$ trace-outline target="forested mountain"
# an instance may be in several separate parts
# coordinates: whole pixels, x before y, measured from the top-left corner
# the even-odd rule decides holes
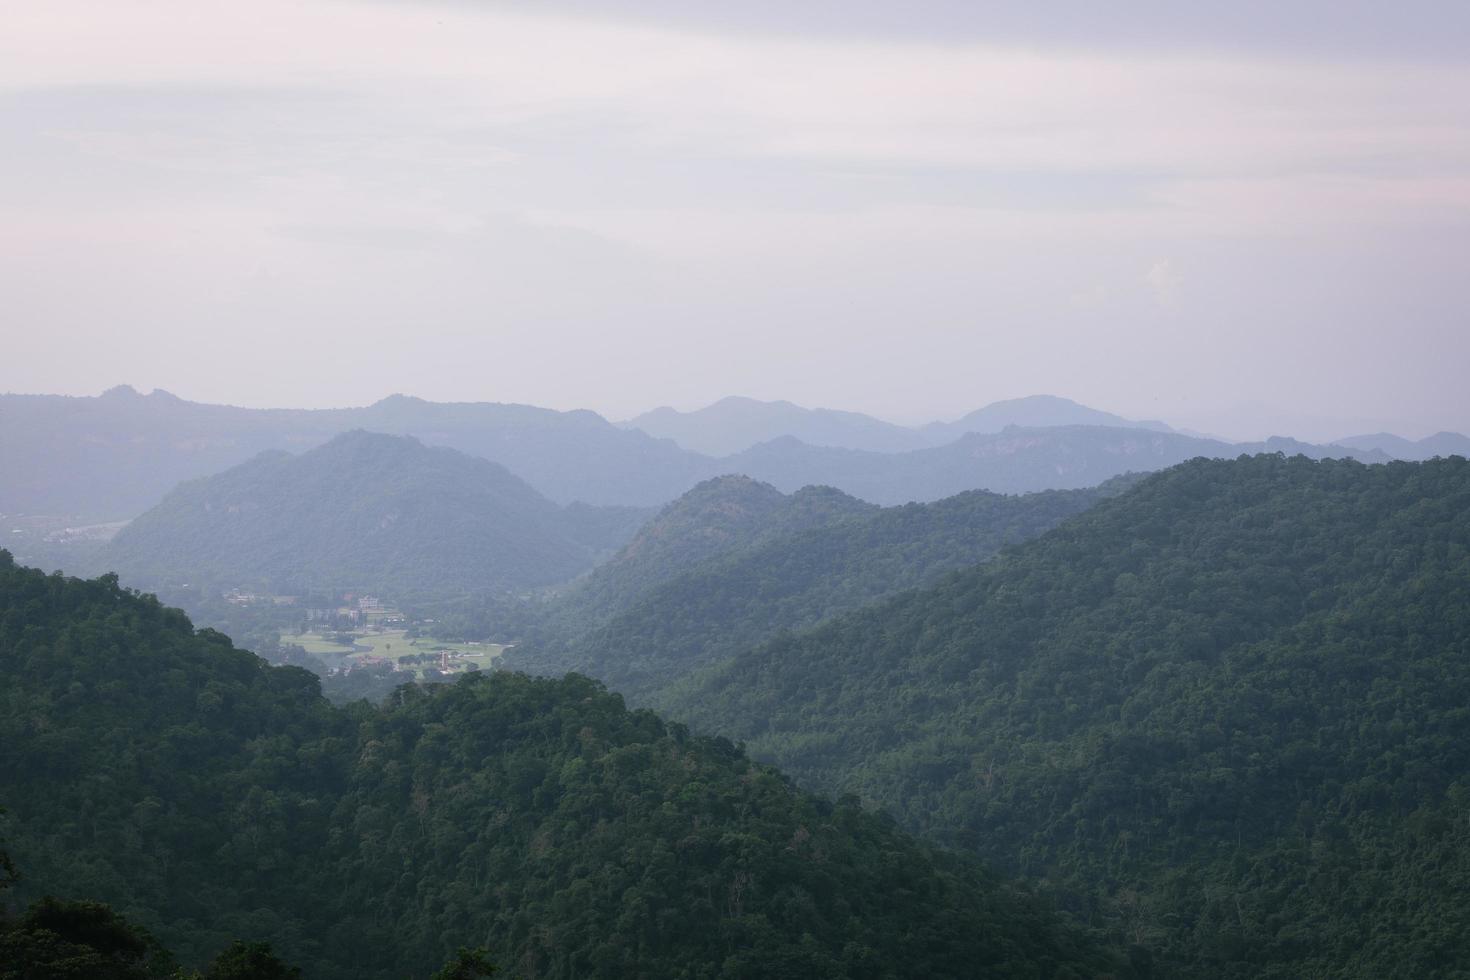
[[[120,532],[100,553],[102,567],[120,572],[126,582],[152,587],[204,582],[290,593],[316,589],[355,589],[393,594],[502,591],[563,582],[590,568],[595,558],[627,537],[639,512],[561,509],[499,465],[447,449],[426,447],[412,438],[360,432],[347,433],[297,456],[272,451],[216,476],[184,484]]]
[[[1045,428],[1008,428],[997,434],[968,434],[944,446],[905,453],[872,453],[807,446],[787,438],[764,444],[723,461],[732,472],[741,472],[785,490],[810,483],[830,484],[864,500],[885,505],[935,500],[980,487],[1000,493],[1022,493],[1046,489],[1073,489],[1094,485],[1127,472],[1153,471],[1199,456],[1230,458],[1243,453],[1280,452],[1359,458],[1370,463],[1389,459],[1375,450],[1314,446],[1279,437],[1262,443],[1236,444],[1166,432],[1099,426],[1062,426]]]
[[[598,678],[636,701],[658,703],[661,691],[698,669],[737,654],[784,631],[802,629],[897,592],[923,584],[945,572],[989,559],[1005,545],[1032,538],[1127,486],[1130,478],[1118,478],[1101,488],[1010,496],[973,491],[937,502],[884,509],[822,527],[772,534],[697,562],[657,583],[642,575],[633,581],[614,563],[595,573],[622,601],[599,617],[552,616],[549,624],[506,656],[514,668],[555,675],[572,669]]]
[[[597,568],[559,603],[558,617],[569,623],[591,623],[618,613],[653,588],[714,557],[745,548],[764,538],[823,526],[876,512],[878,508],[827,487],[807,487],[788,495],[746,476],[728,475],[703,482],[661,510],[616,555]]]
[[[625,427],[639,429],[655,437],[670,439],[686,449],[716,457],[727,456],[787,435],[811,446],[847,448],[879,452],[897,452],[921,448],[931,443],[919,431],[855,412],[805,408],[786,401],[767,402],[743,397],[726,397],[704,408],[684,413],[668,407],[658,408],[620,424]]]
[[[259,410],[187,402],[160,390],[145,396],[123,385],[95,398],[0,394],[0,512],[66,514],[93,521],[129,519],[152,507],[180,482],[215,474],[271,449],[299,453],[354,428],[417,437],[429,445],[446,446],[500,463],[554,501],[648,506],[663,504],[711,473],[709,461],[637,431],[622,430],[589,411],[559,412],[530,406],[488,403],[436,403],[395,395],[363,408],[324,410]]]
[[[1380,465],[1262,456],[1231,461],[1197,460],[1159,474],[985,566],[737,658],[683,695],[673,714],[738,739],[821,792],[856,792],[917,830],[1089,899],[1078,913],[1155,952],[1172,974],[1194,977],[1465,977],[1470,949],[1470,602],[1470,465],[1464,458]]]
[[[1133,421],[1114,414],[1085,406],[1069,399],[1048,395],[1035,395],[994,402],[951,422],[935,422],[922,427],[921,431],[929,445],[943,445],[970,433],[991,434],[1001,432],[1009,427],[1032,428],[1063,426],[1100,426],[1116,428],[1139,428],[1165,432],[1172,430],[1160,421]]]
[[[1415,441],[1389,433],[1354,436],[1339,440],[1340,444],[1359,449],[1380,451],[1394,459],[1413,461],[1423,461],[1439,456],[1461,455],[1470,457],[1470,437],[1454,432],[1441,432]]]
[[[201,962],[232,938],[266,941],[318,980],[423,977],[461,945],[486,945],[513,974],[526,977],[1089,977],[1125,975],[1124,965],[1060,921],[1041,902],[963,858],[934,851],[847,801],[833,805],[798,790],[724,741],[701,738],[624,703],[588,679],[534,680],[518,674],[473,675],[452,686],[402,689],[386,707],[331,708],[307,671],[273,667],[148,598],[120,589],[114,576],[86,582],[21,568],[0,551],[0,794],[10,808],[6,831],[24,899],[41,891],[106,901],[157,936],[188,965]]]

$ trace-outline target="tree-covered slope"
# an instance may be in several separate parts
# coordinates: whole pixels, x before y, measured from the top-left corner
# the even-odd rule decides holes
[[[832,805],[800,791],[723,741],[696,737],[624,702],[588,679],[536,680],[519,674],[474,675],[451,687],[405,688],[385,707],[331,708],[305,670],[273,667],[110,578],[85,582],[21,568],[0,551],[0,793],[9,806],[8,847],[25,876],[20,888],[103,900],[160,938],[187,965],[201,963],[231,939],[267,940],[310,979],[423,977],[462,945],[485,945],[516,975],[527,977],[1090,977],[1121,974],[1112,957],[1059,922],[1039,901],[961,858],[936,852],[848,802]]]
[[[934,579],[942,573],[989,559],[1003,546],[1032,538],[1125,486],[1126,477],[1100,488],[1009,496],[974,491],[936,502],[883,509],[823,527],[770,535],[752,544],[702,561],[678,575],[641,593],[607,620],[575,630],[553,628],[510,651],[508,662],[520,669],[552,674],[574,669],[598,678],[634,700],[657,703],[662,690],[701,668],[749,649],[783,631],[805,629],[833,616]]]
[[[131,583],[152,587],[204,581],[290,592],[316,588],[359,589],[394,593],[517,589],[569,580],[590,566],[598,549],[582,540],[611,541],[630,523],[622,509],[602,520],[581,507],[570,516],[501,466],[447,449],[426,447],[411,438],[359,432],[345,434],[298,456],[270,452],[218,475],[182,485],[157,506],[128,525],[102,551],[99,561]]]
[[[620,551],[596,569],[560,602],[554,616],[568,623],[591,624],[616,614],[655,588],[707,560],[746,548],[766,537],[818,527],[875,512],[877,508],[827,487],[807,487],[788,495],[750,478],[731,474],[704,481],[662,509],[640,529]]]
[[[854,792],[940,840],[978,852],[1016,871],[1093,897],[1081,912],[1154,951],[1172,971],[1192,977],[1463,977],[1470,961],[1470,562],[1470,464],[1462,458],[1381,465],[1264,456],[1230,461],[1197,460],[1158,475],[988,565],[735,659],[686,695],[672,713],[747,742],[753,752],[825,792]]]

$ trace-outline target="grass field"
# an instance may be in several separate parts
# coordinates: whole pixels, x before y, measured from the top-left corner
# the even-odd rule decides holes
[[[451,666],[474,665],[486,670],[506,647],[500,644],[484,643],[452,643],[425,637],[406,639],[404,630],[364,631],[353,631],[354,647],[345,646],[318,632],[281,635],[281,643],[301,646],[310,654],[321,656],[334,666],[347,663],[362,657],[378,657],[395,661],[403,655],[436,654],[447,651],[451,656]],[[425,665],[403,665],[421,676]]]

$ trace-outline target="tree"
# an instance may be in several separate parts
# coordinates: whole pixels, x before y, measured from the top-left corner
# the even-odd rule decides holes
[[[460,947],[454,957],[442,968],[434,974],[431,980],[479,980],[493,976],[498,972],[498,968],[490,962],[488,950],[483,947],[472,950],[465,947]]]
[[[301,980],[301,969],[286,964],[275,956],[269,943],[263,942],[248,943],[237,940],[217,956],[203,976],[203,980]]]
[[[67,902],[48,897],[33,903],[13,926],[0,932],[0,980],[154,980],[172,975],[172,959],[149,933],[123,919],[105,904],[85,901]]]

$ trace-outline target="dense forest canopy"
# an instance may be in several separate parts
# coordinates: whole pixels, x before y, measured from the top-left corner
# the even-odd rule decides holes
[[[855,792],[910,827],[1075,896],[1077,913],[1156,953],[1171,972],[1194,977],[1463,977],[1470,956],[1470,583],[1470,464],[1463,458],[1383,465],[1261,456],[1230,461],[1198,460],[1159,474],[987,565],[737,658],[681,692],[671,713],[749,744],[751,751],[823,792]]]
[[[104,901],[157,937],[187,965],[201,963],[234,940],[266,941],[313,979],[424,976],[463,946],[485,945],[511,971],[524,977],[1089,977],[1125,974],[1127,966],[1031,895],[964,858],[934,851],[848,801],[833,804],[803,792],[724,741],[694,736],[579,676],[543,681],[512,673],[474,675],[452,686],[403,687],[387,706],[330,707],[309,672],[269,665],[155,600],[120,588],[114,576],[86,582],[24,569],[0,551],[0,794],[10,806],[8,847],[23,870],[22,899],[39,889]]]

